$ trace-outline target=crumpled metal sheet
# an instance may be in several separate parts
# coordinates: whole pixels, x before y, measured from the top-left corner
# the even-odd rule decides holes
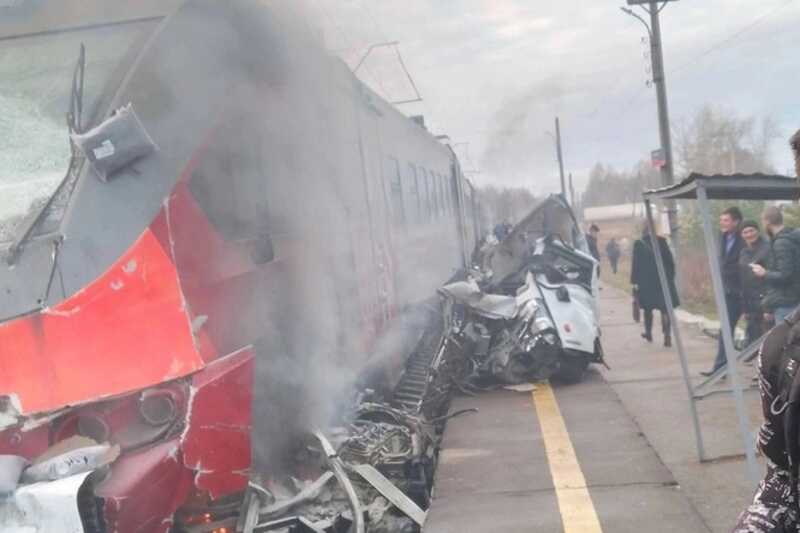
[[[14,494],[4,498],[0,496],[0,521],[3,533],[83,533],[84,531],[78,510],[77,499],[78,492],[90,472],[80,474],[50,482],[44,482],[23,486],[17,489]]]
[[[250,439],[251,435],[251,413],[254,355],[252,348],[247,348],[209,364],[204,371],[193,378],[187,425],[187,429],[182,438],[181,448],[186,467],[196,472],[195,485],[198,489],[207,491],[212,498],[242,490],[247,486],[251,457]]]
[[[148,229],[129,250],[104,274],[84,289],[56,306],[0,325],[0,397],[12,398],[0,404],[13,408],[11,414],[23,416],[56,410],[67,405],[77,405],[145,388],[187,375],[203,367],[204,363],[197,350],[174,264],[153,234]],[[146,357],[148,364],[142,364],[142,357]]]
[[[109,476],[95,487],[95,495],[105,501],[104,513],[108,533],[123,533],[129,531],[146,531],[150,533],[166,533],[172,525],[172,516],[181,503],[189,496],[192,484],[192,473],[182,465],[179,439],[177,438],[131,453],[122,455],[112,466]]]
[[[438,290],[457,301],[466,304],[482,314],[490,318],[505,319],[511,319],[516,316],[518,308],[516,298],[509,296],[485,293],[481,291],[475,280],[470,279],[469,281],[459,281],[443,286]]]

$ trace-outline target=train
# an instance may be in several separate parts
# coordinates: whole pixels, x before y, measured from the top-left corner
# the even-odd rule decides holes
[[[0,500],[0,529],[78,532],[181,532],[226,514],[254,477],[271,475],[284,424],[300,416],[320,417],[314,408],[327,402],[307,394],[378,367],[383,380],[396,381],[405,355],[403,345],[384,341],[408,308],[434,294],[436,287],[467,267],[480,235],[478,198],[449,143],[398,111],[358,79],[343,61],[326,52],[321,33],[299,3],[246,0],[15,0],[0,6],[0,114],[7,127],[0,155],[0,469],[40,465],[38,478],[29,467]],[[75,460],[94,465],[74,473]]]

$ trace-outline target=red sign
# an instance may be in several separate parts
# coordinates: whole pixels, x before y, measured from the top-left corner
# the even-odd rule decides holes
[[[666,164],[666,159],[665,154],[663,149],[658,149],[651,152],[651,163],[653,167],[658,168],[663,168]]]

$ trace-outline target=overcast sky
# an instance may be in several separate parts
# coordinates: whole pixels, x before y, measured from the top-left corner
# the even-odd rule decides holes
[[[575,176],[576,188],[582,188],[589,170],[597,160],[628,168],[658,147],[655,90],[647,87],[649,60],[643,24],[619,11],[623,0],[308,0],[323,29],[327,45],[353,68],[371,43],[395,40],[425,102],[400,106],[406,114],[424,114],[432,132],[449,135],[458,148],[464,167],[482,172],[474,176],[477,182],[527,186],[537,192],[552,192],[559,186],[552,133],[554,116],[561,116],[566,166]],[[671,118],[675,121],[686,120],[704,104],[713,102],[742,116],[773,117],[784,135],[773,147],[775,166],[785,172],[792,166],[785,139],[800,126],[800,0],[681,0],[668,4],[661,14]],[[375,50],[357,74],[391,102],[415,96],[391,48]]]

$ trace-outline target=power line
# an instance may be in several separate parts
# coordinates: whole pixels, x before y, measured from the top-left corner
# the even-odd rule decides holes
[[[764,13],[748,24],[721,40],[713,44],[691,60],[684,63],[673,69],[668,69],[668,74],[671,78],[679,73],[689,70],[698,64],[699,60],[721,49],[762,24],[773,15],[789,6],[797,0],[788,0],[784,3]],[[636,109],[641,102],[642,97],[647,94],[650,87],[644,86],[625,92],[618,96],[622,101],[615,109],[614,115],[626,116]],[[585,116],[590,118],[598,114],[603,107],[599,105]]]
[[[786,0],[783,4],[776,7],[769,11],[764,13],[747,25],[734,32],[734,33],[709,47],[698,55],[693,57],[692,60],[685,63],[672,70],[671,75],[675,74],[697,64],[699,60],[723,48],[730,43],[736,40],[743,35],[759,26],[773,15],[789,6],[790,4],[795,3],[795,0]]]
[[[315,2],[319,9],[328,20],[329,24],[338,32],[348,48],[350,54],[355,55],[356,48],[349,36],[331,15],[322,2],[318,0]],[[384,98],[389,98],[388,93],[382,83],[381,79],[370,69],[368,65],[364,65],[364,69],[372,80],[379,88]]]
[[[401,68],[406,75],[409,82],[417,97],[419,97],[424,113],[427,118],[432,131],[436,122],[427,101],[422,97],[413,78],[404,61],[400,51],[399,46],[395,46],[396,57]],[[361,0],[359,5],[364,11],[370,19],[376,30],[381,34],[381,38],[385,41],[391,40],[387,35],[367,0]],[[415,103],[411,101],[402,103]],[[388,93],[385,98],[389,99]]]

